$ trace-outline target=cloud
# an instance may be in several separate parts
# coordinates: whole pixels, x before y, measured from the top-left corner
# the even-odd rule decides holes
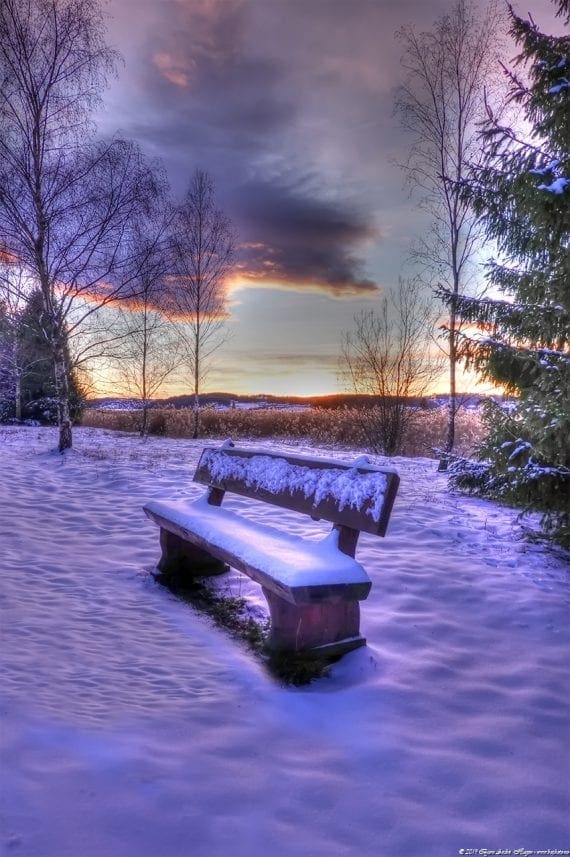
[[[153,65],[166,80],[176,86],[184,87],[188,86],[189,80],[189,70],[190,62],[187,60],[180,60],[166,52],[156,52],[152,58]]]
[[[162,120],[172,127],[168,138],[175,141],[177,129],[181,140],[194,149],[206,148],[223,133],[227,147],[242,148],[246,143],[251,147],[254,137],[270,133],[283,126],[295,113],[294,99],[281,85],[283,77],[283,64],[272,57],[261,55],[247,44],[252,6],[242,0],[174,2],[166,0],[164,14],[146,45],[141,71],[147,92]],[[156,118],[156,113],[150,117],[152,123]]]
[[[219,201],[232,217],[244,244],[238,282],[271,284],[298,289],[322,289],[335,296],[373,294],[377,286],[364,265],[379,235],[375,223],[382,223],[385,235],[401,195],[399,174],[387,168],[386,145],[394,145],[395,133],[391,116],[391,88],[398,73],[398,50],[391,37],[403,14],[419,14],[420,0],[403,0],[397,11],[376,0],[358,0],[358,15],[347,0],[161,0],[118,0],[123,10],[126,44],[133,45],[129,63],[131,79],[137,81],[137,101],[128,86],[123,97],[125,130],[166,160],[175,196],[181,197],[195,167],[207,169],[216,181]],[[140,22],[139,37],[129,31],[132,18]]]
[[[311,351],[294,353],[286,352],[261,351],[256,356],[256,360],[262,364],[270,362],[281,367],[281,371],[296,371],[305,367],[310,366],[312,370],[323,369],[332,371],[336,371],[339,366],[339,357],[338,353],[327,354],[327,353]]]
[[[296,288],[311,287],[321,289],[335,296],[362,294],[376,291],[378,285],[363,274],[362,252],[368,243],[379,237],[371,217],[344,200],[328,199],[310,188],[310,182],[296,180],[292,183],[282,179],[248,181],[236,189],[233,201],[245,240],[242,246],[239,274],[241,281],[271,282]]]

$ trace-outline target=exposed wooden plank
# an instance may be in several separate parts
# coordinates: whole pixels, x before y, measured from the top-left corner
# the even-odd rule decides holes
[[[218,575],[228,570],[229,566],[211,554],[179,535],[160,526],[160,535],[161,557],[158,563],[157,567],[162,574],[187,574],[190,568],[190,575],[198,577]]]
[[[208,493],[207,501],[209,505],[220,507],[222,503],[225,494],[225,490],[217,487],[211,487]]]
[[[269,648],[275,651],[296,651],[313,650],[317,647],[341,645],[347,640],[351,640],[351,648],[354,648],[354,640],[359,637],[359,621],[360,615],[358,601],[335,600],[311,604],[297,604],[293,605],[271,591],[264,588],[264,594],[267,600],[271,617],[271,629],[268,642]]]

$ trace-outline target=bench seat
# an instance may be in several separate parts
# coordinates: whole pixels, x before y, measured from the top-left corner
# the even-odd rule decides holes
[[[371,582],[363,567],[353,558],[338,550],[338,532],[334,530],[321,540],[307,540],[255,522],[227,510],[209,505],[205,497],[195,501],[148,502],[144,508],[145,513],[162,528],[200,547],[240,571],[244,572],[263,586],[293,604],[323,601],[333,597],[362,600],[366,598],[371,588]]]

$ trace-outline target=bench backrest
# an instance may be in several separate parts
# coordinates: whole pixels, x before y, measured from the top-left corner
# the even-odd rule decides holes
[[[291,455],[263,450],[247,450],[225,445],[218,448],[204,448],[194,478],[198,482],[211,487],[211,502],[219,504],[225,491],[267,502],[271,504],[307,514],[314,518],[327,520],[340,527],[385,536],[400,477],[395,471],[370,465],[364,456],[353,463]]]

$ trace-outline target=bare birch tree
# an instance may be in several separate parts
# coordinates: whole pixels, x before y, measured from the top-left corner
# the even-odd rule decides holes
[[[412,26],[403,27],[398,33],[403,49],[402,65],[405,72],[405,80],[397,95],[396,106],[402,125],[408,135],[409,152],[407,161],[402,165],[410,187],[431,219],[430,229],[426,237],[420,240],[413,253],[432,285],[445,288],[451,295],[445,338],[449,365],[449,402],[447,434],[440,466],[444,470],[455,443],[455,418],[458,407],[456,369],[460,357],[460,324],[457,313],[457,300],[472,279],[482,231],[463,190],[483,156],[479,137],[480,125],[486,115],[485,99],[496,93],[499,82],[498,55],[502,47],[503,15],[494,2],[481,13],[467,0],[457,0],[452,9],[438,20],[431,31],[417,34]]]
[[[117,367],[115,385],[123,392],[138,399],[141,405],[140,436],[145,437],[148,432],[148,416],[152,401],[160,392],[168,378],[176,371],[181,361],[180,341],[177,330],[170,317],[172,307],[171,280],[168,275],[169,255],[162,243],[158,243],[155,236],[142,233],[138,236],[137,242],[143,261],[138,270],[134,286],[134,297],[119,308],[116,331],[117,341],[115,362]]]
[[[64,347],[100,307],[120,297],[125,284],[124,238],[153,193],[154,178],[134,144],[117,139],[97,143],[90,118],[116,57],[105,44],[102,16],[97,0],[1,0],[0,11],[0,243],[21,262],[42,293],[53,359],[60,428],[59,450],[72,446],[69,404],[69,364]]]
[[[175,278],[175,310],[182,323],[180,329],[193,382],[194,406],[194,422],[193,437],[197,438],[199,434],[200,389],[210,367],[212,354],[222,345],[226,303],[225,282],[235,259],[235,233],[229,218],[216,206],[214,184],[208,173],[202,170],[195,170],[183,203],[177,210],[173,243]]]
[[[379,309],[364,311],[355,317],[355,330],[345,334],[342,349],[342,362],[344,373],[355,393],[371,395],[373,404],[360,411],[361,424],[373,452],[392,455],[400,451],[405,435],[414,419],[421,399],[442,370],[442,360],[440,353],[434,353],[434,337],[436,322],[432,301],[423,293],[421,285],[417,280],[400,280],[398,288],[392,290],[382,298]]]

